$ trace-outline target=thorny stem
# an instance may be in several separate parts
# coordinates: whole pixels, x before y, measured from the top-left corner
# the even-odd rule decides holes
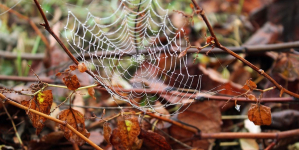
[[[1,101],[6,100],[5,102],[9,104],[13,105],[19,108],[30,111],[32,113],[39,115],[55,122],[66,126],[69,129],[81,138],[92,146],[96,149],[98,150],[102,150],[102,148],[101,148],[90,140],[75,129],[71,126],[65,122],[50,116],[35,110],[31,109],[27,107],[17,103],[11,100],[10,100],[2,94],[0,92],[0,99],[3,100]]]
[[[5,105],[3,101],[2,100],[3,107],[7,115],[11,122],[16,135],[16,136],[20,143],[22,147],[24,146],[22,141],[19,135],[14,122],[11,116],[7,110]]]
[[[221,45],[216,36],[211,25],[208,20],[203,9],[199,7],[199,6],[195,0],[191,0],[194,5],[196,9],[196,13],[200,15],[208,28],[208,29],[210,32],[212,37],[214,37],[215,44],[215,47],[219,48],[224,51],[228,53],[241,61],[257,72],[265,77],[275,85],[278,89],[282,90],[286,93],[294,97],[299,98],[299,95],[288,90],[284,88],[280,85],[270,76],[262,70],[257,67],[245,59],[240,56],[229,49],[222,45]]]

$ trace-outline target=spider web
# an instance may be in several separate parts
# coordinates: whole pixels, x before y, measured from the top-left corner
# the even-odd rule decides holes
[[[89,12],[88,13],[85,21],[81,21],[76,17],[72,11],[68,11],[68,19],[64,29],[65,36],[69,45],[78,56],[77,58],[84,62],[90,71],[95,70],[95,74],[98,78],[97,81],[105,87],[115,100],[121,100],[130,103],[132,106],[144,111],[150,109],[155,112],[161,107],[176,107],[174,114],[182,112],[182,107],[187,105],[186,109],[191,103],[185,101],[200,91],[191,89],[191,84],[197,84],[196,89],[200,89],[201,81],[201,76],[192,74],[187,71],[187,56],[178,59],[179,54],[187,44],[184,38],[184,29],[174,26],[168,14],[168,10],[164,10],[156,0],[122,0],[115,11],[111,15],[104,17],[98,17]],[[131,84],[125,87],[118,84],[120,78]],[[171,79],[176,83],[170,84],[166,79]],[[178,88],[185,88],[184,92]],[[163,95],[157,91],[164,91]],[[161,104],[154,103],[160,101]]]

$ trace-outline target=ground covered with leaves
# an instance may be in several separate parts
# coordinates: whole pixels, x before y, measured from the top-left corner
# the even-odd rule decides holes
[[[43,21],[33,1],[16,1],[4,0],[0,5],[0,92],[1,96],[0,111],[0,149],[95,149],[85,138],[103,149],[153,149],[157,150],[182,149],[212,149],[216,150],[263,149],[273,145],[272,149],[285,149],[294,150],[299,149],[299,134],[292,136],[286,136],[282,139],[276,138],[262,138],[258,135],[254,138],[233,138],[234,134],[223,138],[208,138],[209,133],[229,132],[234,133],[275,133],[294,129],[298,129],[299,110],[298,99],[289,96],[282,90],[277,90],[275,86],[260,74],[264,72],[270,75],[283,87],[295,93],[299,94],[299,56],[298,45],[291,48],[266,47],[270,44],[280,44],[299,41],[299,0],[254,0],[250,1],[242,0],[202,0],[198,2],[203,8],[221,44],[231,48],[244,58],[262,70],[257,72],[232,56],[212,49],[206,53],[197,54],[185,51],[180,55],[188,57],[188,69],[181,70],[170,65],[174,61],[166,53],[160,55],[159,67],[172,69],[177,73],[178,77],[168,78],[158,71],[167,82],[150,85],[151,81],[144,80],[150,90],[171,86],[184,91],[186,87],[180,87],[175,84],[178,79],[189,84],[191,89],[201,91],[196,96],[183,99],[188,104],[179,109],[185,110],[178,114],[170,115],[180,108],[176,105],[157,109],[157,113],[144,112],[132,107],[129,103],[118,100],[113,96],[87,73],[86,64],[81,62],[77,65],[73,63],[54,38],[40,25]],[[208,44],[209,48],[214,44],[205,24],[199,17],[189,17],[195,9],[191,1],[180,0],[172,1],[167,0],[161,5],[173,11],[170,16],[175,25],[187,20],[188,24],[183,27],[191,45],[201,47]],[[92,11],[101,10],[108,15],[115,9],[106,7],[111,3],[120,3],[116,0],[101,2],[91,0],[67,1],[46,0],[40,2],[42,8],[46,15],[53,30],[62,40],[63,26],[67,21],[67,9],[71,6],[75,10],[84,12],[87,7]],[[170,99],[170,95],[162,91],[159,95],[160,99],[155,101],[153,105],[158,106],[167,103],[175,104],[178,99]],[[129,87],[131,81],[123,78],[112,78],[113,86],[125,89]],[[186,75],[189,73],[201,75],[194,79],[203,81],[200,86],[183,78],[179,78],[179,73]],[[10,100],[47,115],[42,116],[28,110],[4,102]],[[145,103],[144,97],[137,97],[133,100]],[[260,45],[264,45],[263,49],[254,49]],[[185,20],[181,20],[179,16],[185,16]],[[119,93],[123,98],[128,95]]]

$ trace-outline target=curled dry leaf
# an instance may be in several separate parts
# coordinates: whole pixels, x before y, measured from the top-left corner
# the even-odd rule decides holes
[[[249,107],[248,115],[248,119],[254,123],[256,125],[270,125],[271,123],[271,109],[268,107],[263,105],[257,104],[252,104],[250,108]]]
[[[71,109],[64,110],[60,112],[58,119],[59,119],[66,122],[67,123],[75,129],[86,137],[88,138],[90,135],[90,134],[85,128],[85,122],[84,124],[85,119],[83,115],[78,111],[74,109],[70,108]],[[59,124],[59,126],[60,130],[64,131],[64,134],[65,138],[72,142],[78,144],[78,145],[82,145],[86,142],[84,140],[80,138],[80,137],[65,126],[66,125]]]
[[[256,99],[255,95],[251,94],[247,94],[246,96],[249,100],[253,100],[257,101],[257,97]]]
[[[43,113],[49,115],[50,113],[51,106],[53,101],[52,91],[50,90],[46,90],[42,92],[39,92],[32,100],[28,101],[21,101],[21,104],[25,106]],[[36,129],[36,134],[38,135],[42,129],[44,125],[44,123],[47,119],[39,115],[29,112],[28,115],[33,125]]]
[[[257,88],[257,86],[253,81],[249,80],[247,80],[245,84],[242,88],[242,89],[249,90],[253,90]]]
[[[106,121],[103,125],[104,137],[105,141],[109,144],[110,144],[111,130],[112,132],[111,128],[107,122]]]
[[[149,149],[156,150],[171,150],[171,147],[163,136],[157,133],[149,131],[141,130],[139,137],[142,139],[143,139],[143,145]]]
[[[60,73],[59,71],[56,75],[56,77],[58,77],[62,75],[61,71]]]
[[[93,95],[95,95],[95,91],[93,87],[89,87],[91,88],[88,88],[88,92],[91,97],[95,100],[97,98]]]
[[[72,66],[69,66],[70,70],[74,71],[75,70],[78,68],[74,65],[70,65]]]
[[[138,119],[136,116],[132,115],[124,115],[126,116],[121,117],[123,116],[118,117],[117,122],[117,128],[113,130],[112,137],[111,135],[110,141],[114,148],[117,149],[131,149],[136,139],[140,133],[140,128],[139,124]]]
[[[186,49],[179,54],[178,58],[181,58],[186,55],[189,48],[188,46]]]
[[[79,63],[78,66],[78,70],[82,73],[86,71],[87,69],[86,65],[83,63]]]
[[[63,80],[64,84],[66,85],[69,90],[75,90],[79,88],[81,86],[79,81],[76,75],[71,76],[71,75],[64,77]]]
[[[194,6],[191,2],[190,4],[190,8],[193,9],[194,9]]]
[[[215,38],[211,36],[208,36],[206,39],[206,44],[210,44],[210,43],[214,42],[214,40]]]

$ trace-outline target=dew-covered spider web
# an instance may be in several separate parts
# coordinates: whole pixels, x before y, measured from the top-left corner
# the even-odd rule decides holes
[[[118,2],[119,4],[116,10],[108,16],[101,16],[101,14],[94,14],[89,11],[85,20],[79,20],[73,11],[68,11],[68,20],[65,26],[65,36],[69,45],[78,56],[78,59],[84,62],[90,71],[92,71],[98,77],[97,82],[103,85],[116,101],[121,100],[130,103],[132,106],[142,110],[150,109],[155,112],[160,107],[165,107],[170,108],[175,106],[175,110],[172,114],[179,113],[183,111],[191,104],[188,100],[190,97],[199,92],[201,83],[201,76],[197,74],[188,73],[187,56],[178,59],[179,54],[187,44],[184,38],[184,28],[174,26],[168,13],[168,10],[163,9],[156,0],[123,0]],[[191,88],[191,84],[196,85],[195,87]],[[123,81],[128,84],[122,84]]]

